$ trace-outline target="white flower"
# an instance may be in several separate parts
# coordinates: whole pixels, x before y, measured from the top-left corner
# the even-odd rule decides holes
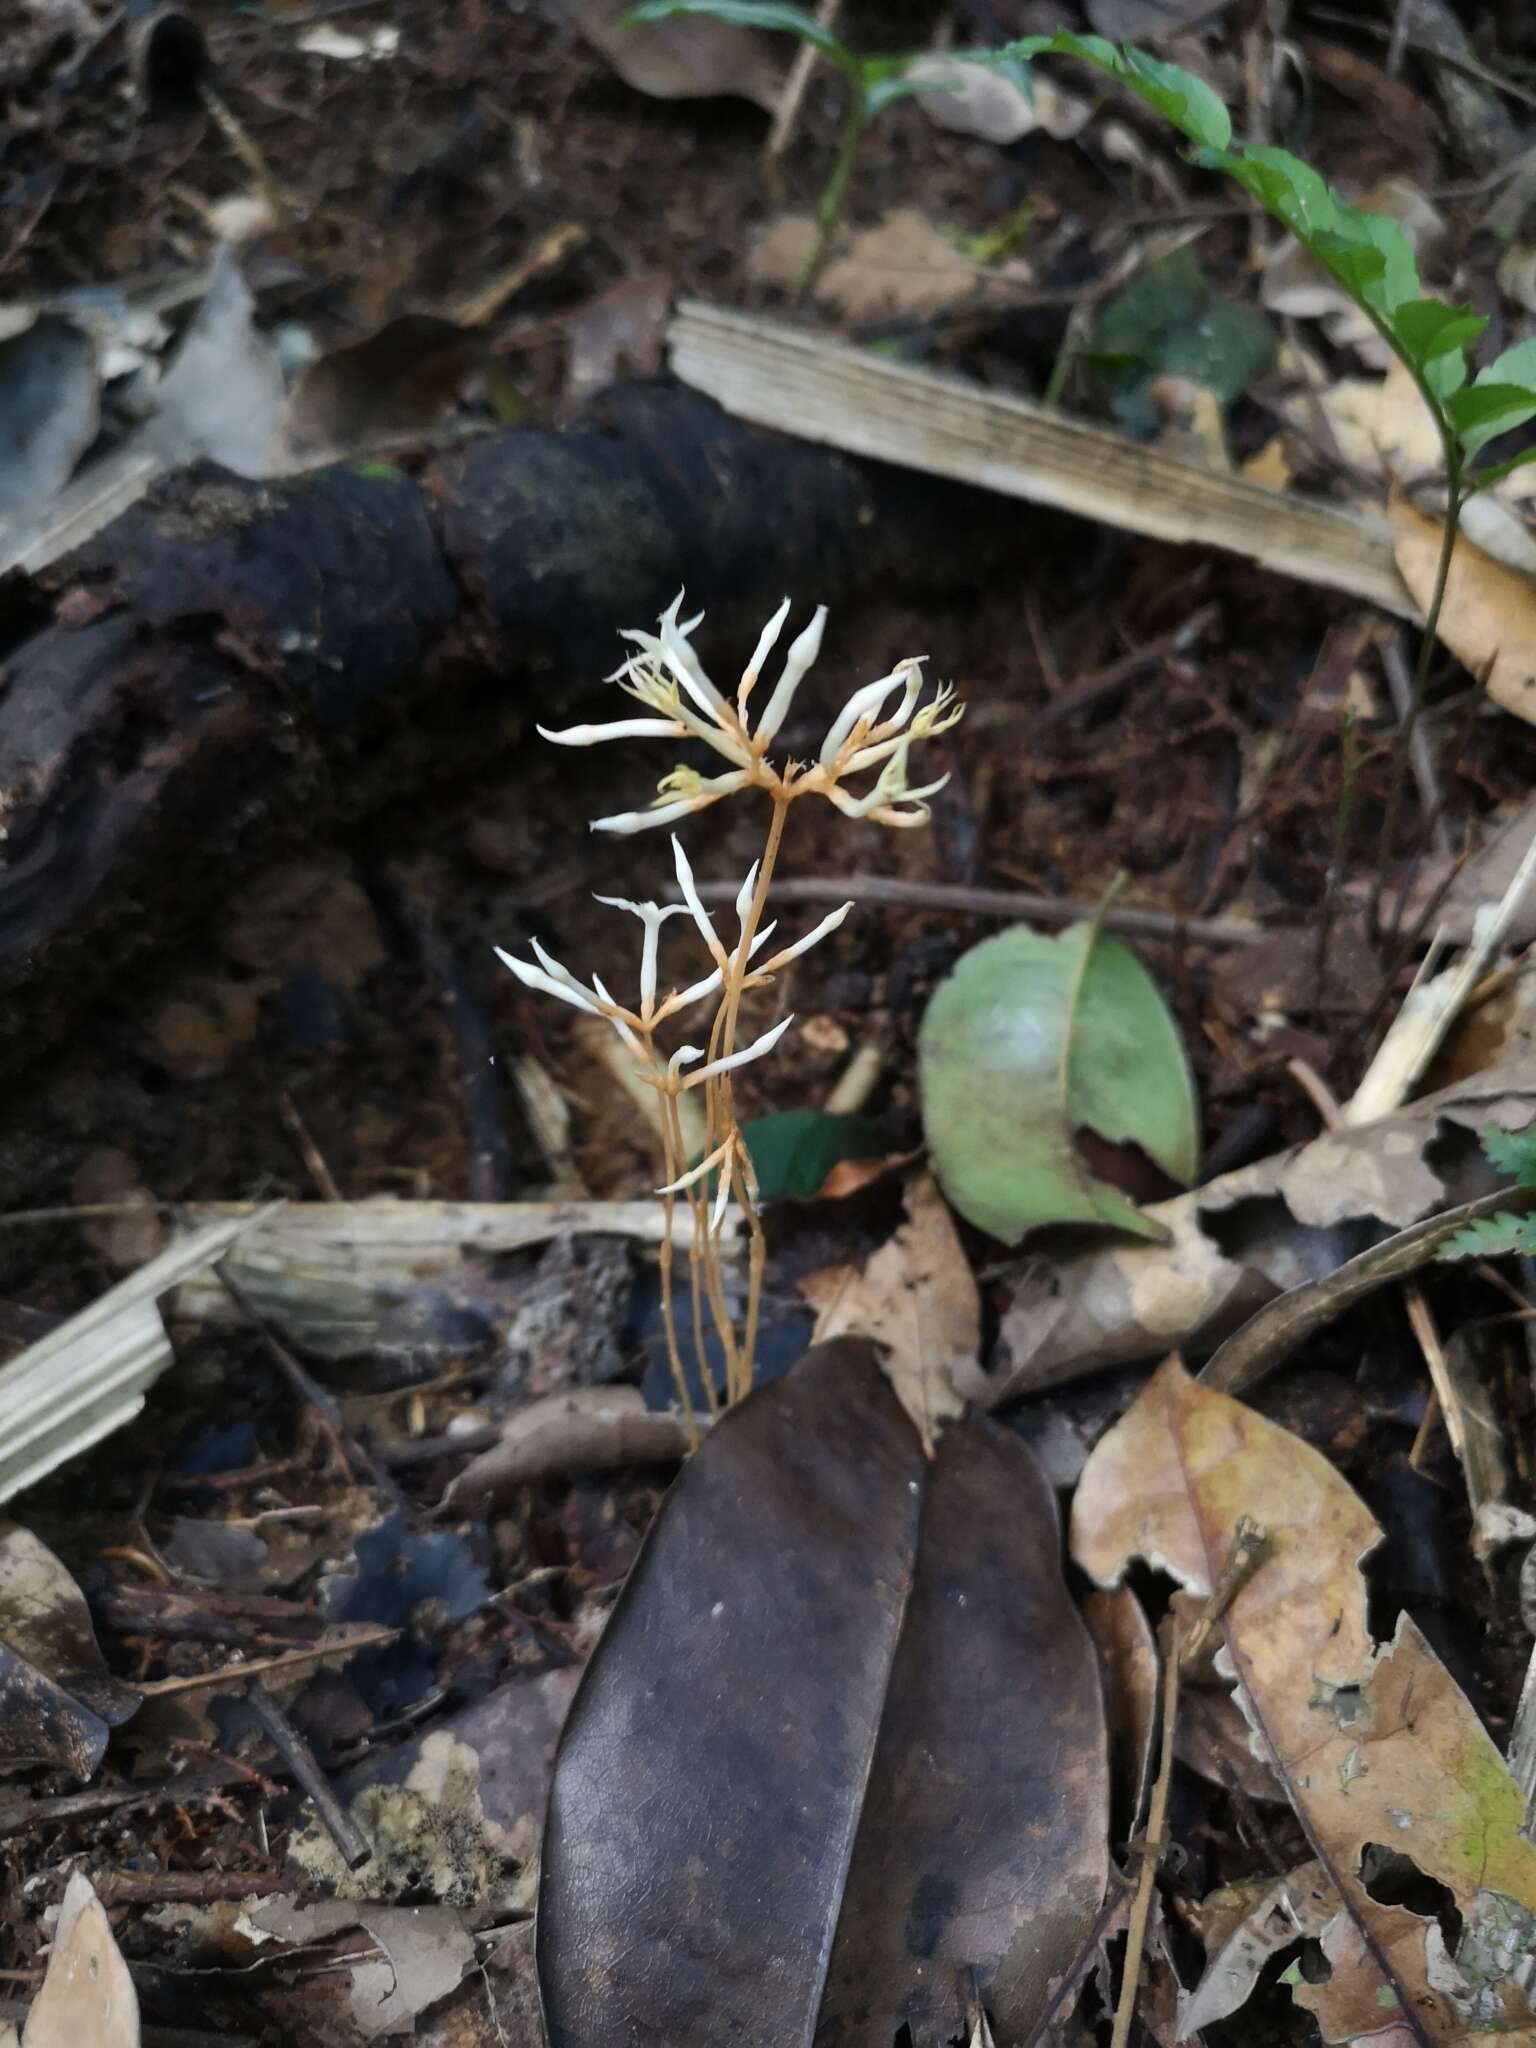
[[[660,618],[657,635],[629,628],[621,635],[636,649],[611,677],[649,715],[540,733],[561,745],[588,746],[609,740],[667,738],[700,740],[731,765],[726,772],[708,778],[683,765],[664,778],[650,807],[593,819],[591,828],[622,835],[671,824],[749,785],[788,795],[824,794],[848,814],[888,825],[920,825],[929,815],[920,799],[943,784],[912,791],[885,786],[860,799],[840,788],[846,777],[889,763],[912,741],[947,731],[964,712],[946,686],[921,708],[922,658],[903,659],[891,673],[855,691],[831,725],[815,763],[774,766],[766,756],[790,712],[798,689],[820,653],[827,613],[823,605],[790,645],[779,678],[753,727],[748,703],[789,616],[787,597],[764,626],[731,705],[705,672],[690,641],[703,616],[681,619],[682,591]]]

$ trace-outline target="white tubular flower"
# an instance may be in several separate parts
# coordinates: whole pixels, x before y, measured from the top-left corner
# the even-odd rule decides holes
[[[594,993],[585,990],[562,970],[563,978],[516,958],[500,947],[494,947],[497,957],[524,985],[538,992],[544,993],[590,1014],[601,1016],[603,1012],[600,1001]]]
[[[771,741],[779,732],[801,682],[819,655],[828,607],[818,606],[811,622],[791,644],[781,676],[758,722],[756,737],[759,744]]]
[[[832,932],[840,927],[855,906],[850,900],[828,915],[800,939],[774,955],[754,971],[760,975],[775,973],[790,962],[804,954]]]
[[[637,902],[626,899],[595,896],[594,900],[603,905],[626,912],[640,920],[644,929],[640,983],[641,1015],[649,1016],[654,1005],[656,993],[660,927],[670,917],[684,913],[682,905],[661,906],[653,902]]]
[[[747,701],[759,678],[762,667],[777,641],[791,608],[791,600],[787,595],[762,630],[753,654],[743,674],[738,688],[737,699],[738,714],[744,719]]]
[[[794,1020],[791,1013],[747,1047],[725,1057],[710,1062],[685,1078],[683,1086],[689,1090],[763,1056],[773,1049]]]
[[[704,671],[691,646],[689,636],[703,620],[703,612],[686,622],[680,622],[678,616],[684,594],[681,589],[659,620],[659,640],[668,668],[705,716],[714,722],[724,725],[730,722],[730,711],[723,696]]]
[[[612,740],[659,737],[676,738],[689,738],[688,728],[680,721],[657,719],[636,718],[603,724],[588,724],[556,731],[539,725],[535,728],[544,739],[558,745],[577,747],[586,747]]]
[[[723,797],[745,786],[749,778],[745,770],[711,778],[702,778],[691,770],[674,770],[664,781],[657,798],[649,809],[601,817],[590,822],[590,829],[625,835],[677,822],[682,818],[709,807]],[[674,795],[675,790],[687,793]]]
[[[925,656],[905,659],[888,675],[860,688],[848,701],[830,728],[820,751],[819,760],[823,767],[832,767],[862,721],[869,722],[865,739],[885,738],[900,730],[910,717],[922,686],[921,663]],[[887,699],[899,687],[904,693],[893,717],[882,724],[876,723]]]
[[[672,840],[677,880],[687,909],[698,929],[711,958],[722,972],[728,963],[728,956],[719,938],[712,921],[699,896],[690,864],[678,838],[673,833]]]
[[[670,1183],[656,1190],[662,1196],[683,1193],[718,1168],[719,1180],[709,1223],[711,1232],[718,1232],[728,1206],[733,1177],[732,1171],[737,1151],[737,1134],[732,1132],[724,1142],[695,1166]]]

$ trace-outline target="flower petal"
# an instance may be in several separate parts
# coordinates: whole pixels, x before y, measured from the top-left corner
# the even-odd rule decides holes
[[[829,730],[819,755],[820,765],[831,767],[861,720],[868,719],[873,727],[886,700],[898,686],[904,690],[903,698],[892,718],[885,722],[889,730],[898,729],[909,718],[922,685],[920,658],[907,658],[889,674],[857,690],[845,705]]]
[[[774,1048],[793,1022],[793,1012],[747,1047],[723,1058],[712,1061],[687,1077],[684,1086],[691,1089],[710,1079],[735,1069],[765,1055]]]
[[[494,947],[497,957],[527,987],[552,996],[590,1014],[602,1016],[599,1004],[572,980],[562,981],[529,963],[520,961],[500,947]]]
[[[791,600],[787,595],[762,630],[753,654],[742,676],[737,695],[738,709],[744,712],[747,700],[759,677],[762,666],[775,645],[791,608]]]
[[[552,730],[539,725],[536,729],[543,738],[555,744],[577,747],[586,747],[605,742],[631,738],[688,737],[688,730],[681,722],[661,719],[633,718],[602,724],[589,724],[561,730]]]
[[[710,917],[698,894],[691,867],[677,837],[673,833],[672,838],[677,879],[686,906],[696,925],[713,960],[723,969],[727,963],[727,956]]]
[[[660,619],[660,641],[670,670],[704,714],[728,727],[733,716],[724,698],[703,670],[689,642],[688,634],[702,619],[702,613],[686,624],[679,623],[678,614],[684,595],[681,589]]]
[[[819,655],[827,614],[827,606],[818,606],[811,622],[791,644],[780,679],[766,705],[756,728],[756,738],[760,743],[774,738],[782,726],[801,682]]]
[[[764,974],[776,972],[788,963],[808,951],[823,938],[840,927],[854,907],[854,902],[850,900],[821,920],[812,930],[759,966],[755,972]]]

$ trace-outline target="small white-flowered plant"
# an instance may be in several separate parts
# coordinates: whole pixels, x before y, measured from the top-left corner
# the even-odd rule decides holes
[[[736,895],[737,938],[727,947],[702,901],[683,847],[672,837],[680,902],[666,905],[604,897],[597,900],[636,917],[643,928],[637,1007],[618,1003],[596,975],[584,983],[532,940],[533,962],[497,949],[498,957],[525,985],[609,1022],[632,1055],[638,1072],[660,1097],[666,1214],[662,1253],[662,1303],[671,1368],[684,1411],[691,1418],[691,1400],[674,1324],[671,1281],[672,1221],[676,1199],[685,1195],[693,1215],[690,1255],[695,1346],[710,1408],[720,1405],[704,1361],[703,1307],[706,1300],[725,1355],[727,1401],[750,1391],[765,1258],[754,1171],[734,1111],[731,1075],[774,1049],[794,1019],[790,1014],[738,1051],[736,1033],[741,1000],[840,926],[853,906],[846,902],[798,940],[760,959],[775,926],[761,922],[789,806],[801,796],[822,795],[846,815],[894,828],[921,826],[930,816],[927,800],[945,786],[947,775],[914,789],[907,774],[911,746],[950,730],[965,710],[946,686],[922,704],[922,658],[905,658],[891,673],[856,690],[832,722],[814,762],[768,758],[821,644],[827,609],[821,606],[789,648],[778,680],[753,724],[749,702],[789,615],[788,597],[767,623],[731,703],[704,673],[689,638],[703,617],[681,621],[682,592],[661,616],[658,635],[630,629],[621,636],[637,648],[610,678],[647,714],[541,734],[568,747],[651,738],[700,741],[730,766],[709,777],[683,765],[664,776],[650,808],[592,820],[592,829],[625,834],[674,823],[742,789],[761,789],[773,804],[766,845]],[[659,994],[660,928],[676,915],[690,919],[712,963],[711,972],[683,987]],[[733,1193],[751,1231],[747,1309],[739,1334],[729,1313],[721,1268],[721,1232]],[[713,997],[716,1005],[706,1045],[684,1044],[667,1053],[656,1045],[657,1028]],[[702,1158],[689,1166],[678,1106],[682,1094],[704,1089],[706,1141]],[[874,780],[857,792],[844,785],[868,773]]]

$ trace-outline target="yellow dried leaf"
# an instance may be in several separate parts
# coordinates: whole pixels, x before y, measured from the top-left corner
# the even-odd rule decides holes
[[[1536,724],[1536,582],[1496,561],[1458,535],[1438,628],[1438,638],[1474,676],[1488,669],[1488,696],[1501,708]],[[1390,505],[1396,560],[1403,579],[1421,609],[1427,612],[1433,591],[1443,529],[1400,497]]]
[[[1101,1584],[1115,1584],[1138,1556],[1165,1569],[1197,1596],[1222,1584],[1244,1520],[1261,1525],[1269,1544],[1256,1569],[1237,1589],[1221,1621],[1224,1660],[1250,1724],[1370,1943],[1378,1976],[1370,1995],[1411,2007],[1426,2039],[1448,2043],[1470,2036],[1477,1998],[1486,2030],[1491,1997],[1504,2040],[1526,2039],[1531,2016],[1523,1996],[1487,1959],[1515,1953],[1505,1934],[1536,1935],[1536,1850],[1521,1832],[1524,1799],[1475,1711],[1413,1623],[1405,1615],[1388,1645],[1371,1640],[1360,1560],[1380,1541],[1381,1530],[1357,1496],[1319,1452],[1241,1404],[1191,1379],[1176,1358],[1165,1365],[1088,1460],[1073,1507],[1072,1548],[1077,1561]],[[1364,1876],[1369,1845],[1387,1845],[1451,1891],[1467,1925],[1457,1957],[1448,1956],[1437,1921],[1392,1922],[1390,1944]]]

